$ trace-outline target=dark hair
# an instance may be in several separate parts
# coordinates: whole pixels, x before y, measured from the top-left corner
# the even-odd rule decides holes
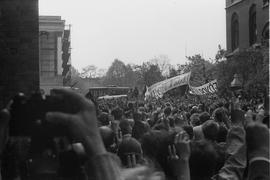
[[[170,167],[169,169],[168,162],[168,146],[172,144],[176,133],[174,132],[163,131],[155,130],[151,130],[143,136],[141,141],[142,147],[145,157],[156,163],[155,164],[156,168],[160,168],[166,175],[167,176],[172,176],[172,171]]]
[[[205,112],[203,112],[199,115],[200,123],[202,124],[208,120],[210,119],[210,117],[209,113]]]
[[[119,124],[119,126],[122,132],[122,135],[131,134],[132,134],[132,128],[129,121],[126,119],[122,120],[121,120]]]
[[[218,156],[218,155],[214,147],[210,142],[205,141],[201,140],[203,141],[195,141],[191,142],[191,155],[189,160],[190,170],[191,180],[196,180],[209,179],[214,175],[216,167],[216,163]]]
[[[123,114],[123,110],[121,108],[117,107],[118,108],[113,109],[111,113],[114,117],[115,120],[120,120],[122,118]]]
[[[224,109],[220,107],[220,108],[215,109],[213,113],[213,114],[215,121],[219,122],[223,122],[225,117],[226,113]]]
[[[197,113],[195,113],[191,115],[190,118],[190,122],[192,126],[198,126],[202,123],[200,123],[199,114]]]
[[[183,130],[188,134],[190,139],[193,139],[194,134],[193,131],[193,127],[191,126],[183,126]]]
[[[100,123],[101,126],[105,126],[109,125],[109,117],[108,113],[102,112],[98,117],[98,119]]]
[[[214,121],[213,120],[209,120],[207,121],[202,125],[202,129],[204,136],[206,139],[214,141],[217,140],[219,128],[218,124]]]
[[[125,166],[129,165],[128,164],[127,155],[130,154],[135,154],[136,160],[136,162],[140,161],[142,157],[142,153],[141,144],[135,138],[129,137],[128,138],[124,138],[120,144],[119,145],[117,154],[121,160],[122,164]]]
[[[167,116],[169,116],[171,113],[171,108],[170,107],[166,107],[164,110],[164,114]]]
[[[107,150],[114,142],[115,135],[114,132],[107,126],[101,126],[100,128],[99,126],[100,133],[104,144]]]

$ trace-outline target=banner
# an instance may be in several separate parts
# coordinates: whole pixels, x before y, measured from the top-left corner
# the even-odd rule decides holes
[[[174,78],[167,79],[163,81],[157,83],[148,88],[145,94],[145,96],[146,98],[151,97],[160,98],[164,95],[163,94],[170,90],[183,85],[189,84],[189,81],[191,72],[189,72],[187,73],[173,77]]]
[[[199,95],[203,95],[216,93],[217,91],[217,80],[214,80],[210,82],[201,86],[197,87],[193,87],[191,86],[189,87],[192,94]]]

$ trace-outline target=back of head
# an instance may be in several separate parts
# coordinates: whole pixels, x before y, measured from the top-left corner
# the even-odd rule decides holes
[[[111,113],[114,117],[115,120],[121,120],[121,119],[123,115],[123,110],[121,108],[117,107],[118,108],[113,109]]]
[[[189,160],[190,166],[190,170],[191,180],[195,180],[210,179],[214,175],[216,167],[216,163],[218,156],[212,144],[206,141],[195,141],[191,143],[191,155]]]
[[[215,109],[213,113],[213,114],[215,121],[219,122],[223,122],[226,115],[225,110],[223,108],[219,107],[220,108]]]
[[[208,120],[210,119],[210,117],[209,113],[205,112],[201,112],[203,113],[200,113],[199,117],[201,125],[202,124]]]
[[[191,115],[190,118],[190,122],[193,127],[198,126],[201,124],[200,121],[199,114],[197,113],[195,113]]]
[[[128,155],[134,154],[136,158],[136,161],[140,160],[141,156],[142,156],[142,152],[141,145],[135,138],[129,137],[128,138],[124,138],[120,144],[119,143],[118,151],[117,153],[122,162],[123,165],[126,166],[128,165]]]
[[[134,120],[135,122],[138,121],[142,121],[142,117],[143,117],[141,112],[135,112],[133,115]]]
[[[101,126],[105,126],[109,125],[109,117],[108,113],[104,112],[102,112],[98,117],[98,119],[100,123]]]
[[[172,132],[162,131],[156,130],[152,130],[147,133],[143,136],[141,141],[144,154],[146,158],[155,163],[156,168],[161,168],[162,171],[168,176],[172,175],[172,170],[169,168],[168,163],[168,146],[173,143],[174,138],[176,133]]]
[[[216,122],[212,120],[210,120],[206,121],[202,126],[202,129],[205,139],[214,141],[217,140],[219,130],[219,126]]]
[[[183,126],[183,130],[189,135],[189,139],[193,139],[194,134],[193,131],[193,127],[191,126]]]
[[[112,130],[110,130],[112,129],[106,126],[101,126],[100,128],[99,126],[100,133],[104,144],[107,150],[114,142],[114,138],[115,136]]]
[[[164,112],[165,116],[169,116],[171,113],[171,108],[170,107],[166,107],[164,110]]]
[[[120,130],[121,128],[122,135],[131,134],[132,134],[132,127],[129,121],[130,120],[125,119],[123,120],[121,120],[119,124]]]

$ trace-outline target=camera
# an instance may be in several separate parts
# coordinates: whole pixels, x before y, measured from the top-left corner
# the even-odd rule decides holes
[[[47,122],[45,118],[47,112],[55,112],[74,113],[78,112],[78,109],[70,104],[66,98],[62,97],[51,92],[51,95],[48,95],[44,98],[41,93],[34,93],[29,97],[28,97],[22,93],[18,93],[13,99],[13,101],[11,105],[10,110],[11,117],[9,125],[10,135],[13,136],[27,136],[34,137],[32,136],[41,137],[53,137],[68,136],[67,128],[63,126],[65,125]]]

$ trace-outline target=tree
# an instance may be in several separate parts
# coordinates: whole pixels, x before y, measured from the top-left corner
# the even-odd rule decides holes
[[[97,72],[97,77],[104,77],[106,75],[106,71],[108,70],[102,68],[100,69],[98,69]]]
[[[156,57],[155,57],[152,59],[150,61],[151,64],[154,64],[158,66],[163,76],[169,76],[170,66],[171,68],[170,60],[168,56],[166,55],[160,55]]]
[[[81,77],[86,78],[93,78],[97,77],[97,67],[93,65],[89,65],[85,67],[82,69]]]
[[[169,70],[169,76],[170,78],[178,75],[178,73],[176,69],[172,66]]]
[[[139,81],[139,83],[145,85],[149,86],[155,83],[163,80],[165,78],[162,75],[162,73],[158,65],[156,64],[152,64],[151,62],[147,62],[145,63],[144,63],[140,66],[137,67],[138,70],[137,70]]]
[[[207,61],[201,57],[202,56],[198,54],[193,56],[187,57],[188,58],[188,62],[185,67],[185,71],[187,71],[187,72],[191,71],[191,75],[190,80],[192,85],[195,86],[199,86],[204,84],[214,79],[215,78],[214,73],[215,75],[214,68],[214,64],[210,63],[212,62]]]
[[[131,87],[135,86],[136,80],[136,76],[134,71],[133,70],[132,65],[128,64],[129,65],[126,65],[121,61],[117,59],[115,59],[111,66],[109,68],[107,72],[104,80],[104,84],[108,85],[127,86]]]

